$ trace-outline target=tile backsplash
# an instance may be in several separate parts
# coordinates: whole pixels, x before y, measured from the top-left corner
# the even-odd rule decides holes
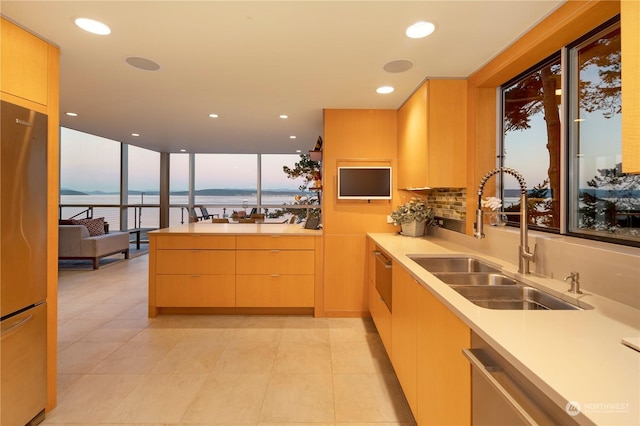
[[[466,216],[466,188],[437,188],[425,191],[425,199],[428,205],[433,208],[436,216],[449,219],[464,220]]]

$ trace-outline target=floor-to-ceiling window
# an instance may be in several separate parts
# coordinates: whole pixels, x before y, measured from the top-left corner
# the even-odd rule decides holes
[[[120,178],[121,144],[115,141],[66,128],[61,128],[60,157],[60,218],[66,219],[77,215],[78,219],[91,213],[93,217],[104,217],[111,229],[120,229]],[[92,207],[92,211],[87,212],[88,207]]]
[[[131,145],[127,146],[128,152],[128,185],[127,210],[128,228],[159,228],[159,193],[160,153]]]

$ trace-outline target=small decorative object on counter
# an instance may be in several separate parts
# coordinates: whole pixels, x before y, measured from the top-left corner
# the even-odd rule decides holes
[[[400,206],[392,212],[391,217],[393,221],[394,225],[402,225],[402,235],[415,237],[424,235],[425,231],[425,226],[429,225],[433,222],[434,216],[433,210],[424,203],[426,202],[414,196],[410,201]]]
[[[507,224],[508,220],[507,216],[499,211],[502,206],[502,200],[496,197],[488,197],[480,202],[482,207],[490,209],[492,211],[490,215],[489,222],[490,226],[504,226]]]

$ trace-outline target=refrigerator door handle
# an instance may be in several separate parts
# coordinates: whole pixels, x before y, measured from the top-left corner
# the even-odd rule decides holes
[[[26,317],[17,322],[1,332],[1,334],[2,338],[3,338],[11,332],[16,329],[24,325],[33,318],[33,315],[30,315]]]

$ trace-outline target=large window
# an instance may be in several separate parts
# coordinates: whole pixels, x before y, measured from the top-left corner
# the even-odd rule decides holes
[[[127,202],[128,206],[128,228],[159,228],[159,188],[160,166],[160,153],[130,145],[127,146],[128,152],[128,198]],[[153,207],[146,206],[151,204]]]
[[[221,217],[226,214],[231,214],[235,211],[243,211],[247,214],[257,207],[258,199],[258,192],[257,185],[258,179],[257,154],[195,154],[195,204],[205,206],[210,214],[217,214]]]
[[[560,172],[560,155],[561,133],[560,119],[561,71],[560,55],[559,53],[503,87],[503,138],[502,165],[515,169],[523,175],[527,183],[529,196],[529,217],[530,225],[549,229],[560,230],[560,198],[562,198]],[[506,211],[519,211],[520,207],[519,195],[521,190],[516,179],[503,176],[503,202]],[[517,220],[517,216],[511,216],[510,220]]]
[[[60,142],[60,217],[66,219],[74,216],[86,218],[89,213],[95,217],[104,217],[112,229],[120,229],[120,166],[121,144],[115,141],[62,127]],[[92,212],[87,212],[88,207],[93,207]]]
[[[503,129],[501,164],[519,170],[525,177],[528,183],[530,226],[590,238],[635,245],[640,244],[640,176],[623,174],[621,170],[621,59],[619,22],[606,25],[565,49],[567,60],[560,62],[560,52],[502,87]],[[502,193],[505,210],[519,210],[515,190],[508,178],[504,181]],[[568,84],[566,89],[560,86],[563,73]],[[566,104],[564,120],[560,99]]]

